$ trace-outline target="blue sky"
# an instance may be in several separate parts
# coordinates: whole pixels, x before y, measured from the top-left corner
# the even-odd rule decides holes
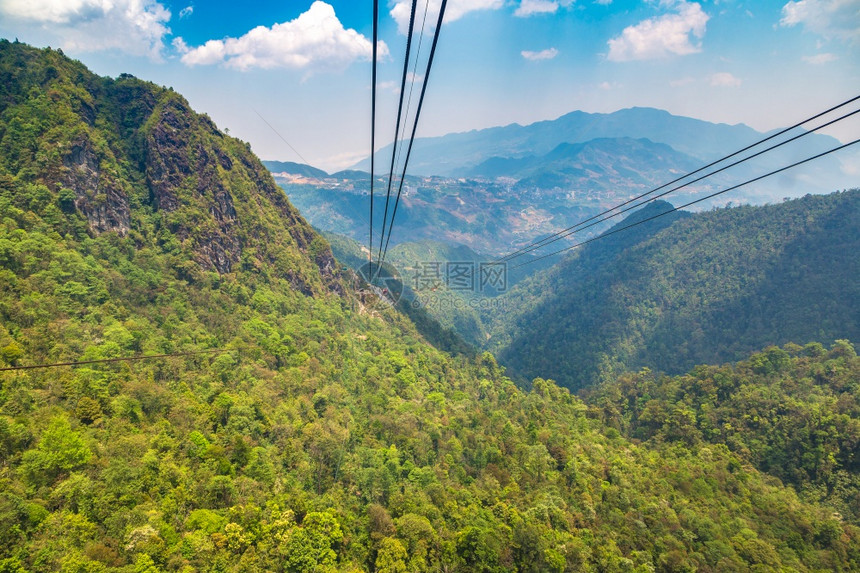
[[[418,135],[436,135],[516,122],[523,123],[552,118],[574,110],[604,113],[631,106],[649,106],[710,121],[747,124],[762,131],[784,126],[860,93],[860,0],[739,1],[629,0],[450,0]],[[369,153],[371,1],[264,0],[251,3],[193,0],[0,0],[0,36],[42,46],[60,47],[98,73],[113,76],[126,72],[175,89],[232,134],[250,142],[257,154],[266,159],[301,160],[259,116],[263,117],[310,163],[329,170],[346,167]],[[380,24],[383,58],[380,65],[379,146],[391,142],[408,17],[408,1],[382,1]],[[845,141],[860,136],[860,122],[852,121],[829,133]],[[429,4],[428,31],[441,0],[419,0],[418,21]],[[430,38],[425,36],[421,57],[427,56]]]

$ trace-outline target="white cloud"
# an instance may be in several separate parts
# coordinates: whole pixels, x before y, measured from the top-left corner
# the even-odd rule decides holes
[[[608,59],[612,61],[626,61],[656,59],[676,55],[687,55],[701,51],[701,46],[690,41],[692,36],[700,40],[705,35],[706,24],[709,18],[698,3],[689,3],[682,1],[677,6],[677,13],[666,14],[657,18],[647,19],[634,26],[626,27],[620,36],[610,40]]]
[[[172,40],[171,44],[174,48],[180,54],[184,54],[189,53],[190,49],[182,37],[176,37]]]
[[[514,15],[518,17],[526,17],[537,14],[555,13],[559,8],[559,4],[557,1],[545,0],[522,0]]]
[[[156,0],[0,0],[0,13],[6,18],[17,20],[21,27],[31,25],[56,36],[63,49],[83,51],[97,51],[115,49],[134,55],[146,55],[158,60],[164,47],[163,37],[171,31],[166,25],[172,16],[167,8]]]
[[[412,91],[419,90],[425,76],[422,74],[414,74],[408,71],[406,79],[406,90],[408,94],[411,88]],[[383,81],[378,83],[377,86],[378,91],[389,91],[399,96],[401,81],[395,81]],[[370,84],[368,84],[368,89],[370,89]]]
[[[189,5],[181,10],[179,14],[180,19],[183,19],[192,15],[194,10],[194,9],[193,5]]]
[[[710,85],[716,87],[738,87],[743,83],[740,79],[727,72],[713,73],[709,78]]]
[[[525,50],[521,52],[522,57],[530,61],[535,61],[550,60],[556,57],[559,53],[556,48],[550,48],[539,51],[531,51]]]
[[[670,87],[681,87],[695,83],[697,81],[691,77],[686,77],[670,81]]]
[[[319,165],[323,168],[332,173],[343,169],[347,169],[362,160],[367,158],[368,154],[366,150],[362,150],[354,152],[346,152],[333,155],[313,161],[313,165]]]
[[[480,10],[494,10],[503,7],[505,0],[449,0],[445,14],[445,22],[449,23],[460,19],[467,13]],[[398,0],[390,11],[391,17],[398,23],[398,31],[405,35],[408,31],[411,8],[411,2],[407,0]],[[428,31],[435,27],[441,5],[441,0],[429,0],[427,11],[427,23]],[[423,9],[419,7],[416,12],[416,26],[420,26],[420,22],[423,18]]]
[[[400,93],[399,83],[394,81],[386,81],[378,83],[377,88],[380,91],[390,91],[396,94]]]
[[[853,43],[860,40],[860,7],[857,0],[802,0],[789,2],[783,6],[780,25],[790,27],[799,24],[810,31],[827,39],[836,39]]]
[[[808,56],[802,58],[804,62],[815,65],[820,65],[832,62],[838,59],[836,55],[831,53],[822,53],[812,56]]]
[[[338,19],[332,6],[322,1],[315,1],[308,10],[294,20],[274,25],[270,28],[260,26],[237,38],[227,38],[223,40],[210,40],[201,46],[189,50],[181,58],[186,65],[210,65],[219,63],[242,70],[253,68],[277,68],[304,69],[312,66],[328,69],[342,69],[357,59],[370,59],[372,52],[372,42],[353,29],[346,30]],[[384,43],[380,42],[379,49],[380,56],[388,55],[388,50]]]
[[[0,4],[3,13],[9,16],[18,18],[46,23],[65,24],[89,20],[103,15],[110,10],[112,3],[99,0],[3,0]]]

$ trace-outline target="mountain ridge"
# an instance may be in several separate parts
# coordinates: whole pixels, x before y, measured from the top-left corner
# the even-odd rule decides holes
[[[764,207],[743,206],[697,213],[667,227],[652,236],[640,234],[642,225],[581,248],[555,267],[531,277],[507,293],[508,313],[486,318],[497,343],[489,345],[512,370],[528,378],[540,372],[575,390],[591,385],[602,377],[645,366],[675,375],[698,364],[737,360],[752,349],[789,342],[829,341],[859,336],[860,322],[856,303],[860,298],[856,279],[860,272],[852,254],[860,247],[860,189],[824,195],[813,195]],[[615,243],[622,239],[628,242],[622,250],[615,249],[610,260],[600,254],[603,242]],[[631,215],[630,222],[643,213],[644,209]],[[635,231],[639,237],[624,238]]]
[[[512,177],[518,179],[516,186],[523,188],[550,189],[557,188],[595,200],[603,194],[610,194],[620,187],[647,190],[681,174],[692,171],[699,166],[695,158],[679,152],[667,144],[655,143],[648,138],[596,138],[580,143],[561,143],[542,156],[526,156],[519,158],[491,157],[475,167],[460,171],[458,175],[469,177]]]
[[[261,162],[271,173],[286,173],[290,174],[316,178],[325,178],[329,176],[327,172],[307,164],[288,161],[283,161],[265,160]]]
[[[452,175],[458,170],[472,167],[493,156],[516,158],[528,154],[545,154],[561,143],[582,143],[592,139],[626,137],[635,138],[648,138],[655,142],[669,145],[677,151],[694,157],[705,163],[753,143],[765,136],[744,124],[715,123],[677,115],[656,108],[634,107],[607,113],[592,113],[573,111],[552,120],[544,120],[525,125],[513,124],[414,140],[413,158],[410,162],[410,173],[425,175]],[[828,136],[814,134],[806,138],[806,143],[802,145],[804,152],[816,152],[835,145],[837,140]],[[390,152],[390,145],[377,152],[381,162]],[[353,167],[368,170],[369,158],[358,163]],[[784,159],[780,153],[778,161]]]

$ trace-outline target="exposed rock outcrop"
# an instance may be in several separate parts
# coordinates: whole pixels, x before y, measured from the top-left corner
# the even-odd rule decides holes
[[[173,96],[160,108],[146,138],[146,182],[156,209],[167,212],[176,212],[182,207],[202,207],[213,219],[209,224],[196,220],[194,226],[179,223],[180,218],[174,219],[172,229],[182,240],[194,235],[196,248],[201,266],[223,273],[230,273],[241,258],[242,245],[237,235],[237,216],[232,195],[225,186],[217,170],[218,165],[233,165],[226,151],[219,149],[212,154],[201,141],[196,131],[201,123],[184,100]]]
[[[97,233],[112,231],[125,235],[130,230],[130,212],[128,198],[119,185],[107,178],[102,176],[98,159],[88,139],[74,144],[68,154],[63,157],[63,169],[60,178],[60,185],[75,191],[75,206],[86,218],[92,232]]]

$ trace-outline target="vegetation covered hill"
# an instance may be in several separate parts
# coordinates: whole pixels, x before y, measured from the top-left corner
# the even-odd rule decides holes
[[[474,360],[437,351],[400,315],[353,290],[350,279],[339,277],[327,244],[298,217],[245,145],[222,134],[175,93],[131,78],[99,79],[57,52],[1,42],[0,139],[0,368],[76,360],[219,348],[219,354],[0,372],[0,571],[596,571],[857,570],[860,564],[860,530],[822,505],[808,503],[726,447],[695,448],[636,444],[591,414],[583,402],[551,382],[537,379],[528,393],[516,387],[488,353]]]
[[[647,366],[663,372],[681,373],[697,364],[739,360],[757,348],[791,342],[831,341],[842,338],[857,339],[860,334],[860,258],[860,191],[855,190],[823,196],[810,196],[769,206],[722,209],[679,218],[660,233],[641,229],[664,221],[668,216],[584,246],[558,265],[518,285],[504,297],[508,313],[494,313],[490,346],[510,369],[523,377],[548,376],[575,390],[626,370]],[[659,213],[656,203],[647,208]]]
[[[790,344],[783,349],[771,347],[735,365],[699,366],[685,375],[674,377],[659,376],[648,370],[623,376],[594,390],[587,399],[601,420],[629,437],[668,447],[679,443],[695,449],[714,444],[724,445],[761,469],[797,489],[802,498],[835,507],[845,519],[860,524],[860,361],[853,347],[846,341],[837,341],[828,353],[820,343],[810,343],[806,347]]]
[[[221,275],[256,266],[279,275],[307,294],[320,292],[333,280],[334,263],[329,249],[299,215],[246,144],[222,134],[208,117],[193,113],[184,97],[127,75],[114,80],[93,75],[82,64],[68,60],[58,51],[37,51],[4,41],[0,50],[0,164],[3,188],[14,198],[16,207],[46,214],[62,238],[80,238],[87,233],[96,235],[113,232],[136,247],[154,245],[179,257],[186,255],[199,265],[185,265],[191,275],[213,270]],[[84,223],[66,215],[83,215]]]

